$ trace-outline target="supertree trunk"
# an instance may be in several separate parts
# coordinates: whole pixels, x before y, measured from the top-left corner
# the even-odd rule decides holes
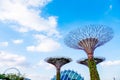
[[[94,60],[94,58],[90,58],[90,60],[88,57],[88,64],[90,75],[90,80],[100,80],[100,79],[97,69],[96,64]]]
[[[56,80],[60,80],[60,69],[55,70],[57,71],[56,74]]]
[[[99,75],[97,70],[96,63],[94,59],[94,55],[93,57],[94,53],[94,48],[95,46],[98,42],[98,40],[94,38],[88,38],[86,39],[85,39],[79,42],[79,45],[83,47],[85,52],[86,52],[86,53],[88,57],[88,66],[90,74],[90,80],[100,80]]]
[[[77,63],[80,64],[87,66],[89,68],[90,76],[91,80],[94,80],[94,76],[95,78],[95,80],[101,80],[99,78],[99,75],[97,71],[97,66],[96,65],[104,61],[106,59],[102,57],[97,57],[91,58],[93,57],[89,58],[91,57],[87,58],[86,58],[78,60]],[[94,65],[94,66],[93,67],[93,65]]]

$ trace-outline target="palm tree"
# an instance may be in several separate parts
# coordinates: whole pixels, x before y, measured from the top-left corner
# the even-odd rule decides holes
[[[90,73],[90,76],[91,80],[100,80],[99,75],[97,70],[95,61],[94,60],[94,50],[98,47],[104,44],[109,41],[113,38],[113,30],[111,28],[104,25],[86,25],[86,26],[78,28],[68,33],[68,34],[65,39],[65,44],[70,47],[73,48],[83,50],[86,52],[88,59],[88,65]]]
[[[71,58],[59,57],[48,57],[50,58],[46,58],[45,61],[55,66],[56,68],[56,80],[60,80],[60,70],[62,66],[72,61],[72,59]]]
[[[88,67],[88,58],[86,58],[84,59],[78,60],[77,62],[78,64],[82,64]],[[96,65],[104,61],[105,59],[106,58],[98,57],[94,57],[94,60]]]

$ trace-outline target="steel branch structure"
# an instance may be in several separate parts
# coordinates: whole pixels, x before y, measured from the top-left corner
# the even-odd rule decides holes
[[[67,35],[64,40],[64,41],[66,45],[72,48],[84,50],[88,55],[89,55],[91,52],[92,54],[95,49],[96,48],[104,44],[109,41],[113,38],[113,30],[111,28],[104,25],[85,25],[87,26],[76,28],[78,29],[73,30],[67,34]]]

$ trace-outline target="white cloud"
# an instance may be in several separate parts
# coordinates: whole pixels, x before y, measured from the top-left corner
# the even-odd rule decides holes
[[[19,44],[23,43],[23,40],[21,39],[16,39],[18,40],[13,40],[14,45],[15,44]]]
[[[11,22],[16,24],[12,25],[14,26],[13,28],[21,32],[27,32],[31,30],[38,31],[43,31],[49,34],[59,35],[59,33],[56,29],[57,23],[56,17],[54,16],[50,16],[46,18],[42,17],[41,14],[41,8],[38,7],[42,7],[44,6],[52,0],[34,0],[36,1],[30,0],[1,0],[0,7],[0,21],[7,22]],[[37,9],[38,8],[40,9]]]
[[[111,66],[120,65],[120,60],[116,60],[114,61],[107,61],[100,63],[102,66]]]
[[[112,9],[112,4],[108,7],[111,9]]]
[[[30,51],[44,52],[48,52],[56,50],[60,48],[60,44],[55,40],[49,37],[44,35],[39,35],[41,34],[37,35],[39,34],[35,35],[35,37],[37,41],[37,45],[36,46],[32,45],[27,47],[27,50]]]
[[[34,0],[36,1],[30,0],[26,0],[26,4],[29,6],[40,7],[38,6],[42,7],[46,5],[47,3],[51,1],[52,0]],[[25,3],[25,0],[21,0],[24,1]]]
[[[8,46],[8,42],[0,42],[0,46],[4,47]]]
[[[15,66],[18,67],[26,65],[25,66],[27,65],[26,60],[27,59],[23,56],[17,55],[18,54],[13,54],[3,51],[1,51],[0,54],[0,67],[8,67],[6,66],[10,67],[11,65],[11,67]]]
[[[8,26],[15,30],[19,32],[26,32],[33,31],[42,33],[46,34],[43,36],[45,37],[42,41],[35,45],[34,44],[30,46],[27,47],[27,50],[30,51],[38,51],[47,52],[55,50],[59,48],[60,46],[60,45],[54,38],[58,39],[59,38],[61,37],[59,31],[57,29],[57,17],[55,16],[44,16],[46,17],[41,16],[42,8],[47,4],[52,1],[50,0],[1,0],[0,3],[0,21],[6,23],[12,23]],[[14,43],[21,43],[18,41],[14,41]],[[31,35],[32,34],[28,35],[31,36]],[[41,40],[40,38],[39,40]]]
[[[112,11],[113,5],[111,3],[108,7],[108,9],[105,13],[105,15],[107,15]]]
[[[51,77],[47,75],[37,74],[31,74],[27,76],[32,80],[50,80],[51,78]]]
[[[31,80],[50,80],[54,76],[50,74],[50,75],[45,75],[46,73],[45,71],[48,71],[49,70],[50,71],[54,70],[56,68],[52,65],[44,61],[44,60],[40,60],[37,64],[32,66],[32,70],[34,70],[32,74],[31,73],[29,73],[27,75],[28,78],[30,78]],[[42,72],[42,69],[44,71],[43,74],[38,72],[36,73],[36,72],[34,72],[36,69],[39,69],[40,68],[40,71]],[[45,72],[45,73],[44,72]]]
[[[42,67],[43,68],[47,70],[54,69],[55,67],[53,65],[46,62],[42,60],[40,60],[39,63],[38,62],[36,66]]]

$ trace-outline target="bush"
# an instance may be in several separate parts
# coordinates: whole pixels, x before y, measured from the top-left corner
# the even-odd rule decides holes
[[[24,80],[24,77],[21,75],[19,75],[11,73],[9,74],[0,74],[0,79],[5,80]]]

